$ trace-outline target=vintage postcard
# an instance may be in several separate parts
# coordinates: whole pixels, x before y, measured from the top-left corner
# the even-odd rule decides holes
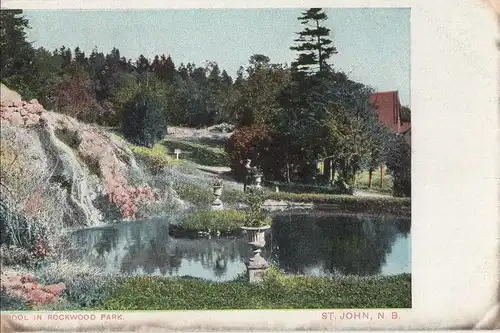
[[[497,3],[482,1],[335,1],[239,4],[178,3],[175,7],[152,3],[5,1],[0,12],[1,48],[0,214],[1,228],[1,293],[2,331],[200,331],[476,329],[499,329],[499,167],[500,147],[498,134],[499,66]]]

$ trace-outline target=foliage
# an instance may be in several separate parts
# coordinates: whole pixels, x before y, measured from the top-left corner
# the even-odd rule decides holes
[[[291,202],[298,202],[313,203],[319,205],[327,205],[326,208],[330,208],[336,211],[350,213],[385,214],[393,214],[397,216],[402,216],[406,217],[411,215],[411,200],[407,198],[379,197],[361,197],[346,195],[311,194],[301,194],[281,192],[270,192],[265,195],[266,199],[290,201]]]
[[[158,174],[164,170],[164,168],[173,163],[176,163],[174,159],[168,155],[164,147],[159,144],[155,144],[152,148],[143,147],[139,146],[129,145],[129,147],[134,154],[139,157],[140,160],[144,161],[146,165],[153,174]]]
[[[410,123],[411,121],[411,109],[405,106],[402,106],[400,112],[400,121],[404,123]]]
[[[104,117],[105,111],[98,103],[92,88],[92,83],[89,75],[81,65],[77,63],[70,63],[65,69],[62,75],[54,84],[50,92],[51,100],[55,107],[55,110],[84,122],[93,123]]]
[[[30,99],[34,97],[36,88],[34,85],[37,76],[35,59],[35,51],[32,46],[27,40],[27,31],[29,28],[29,22],[23,15],[23,10],[2,10],[0,12],[0,47],[2,51],[0,56],[2,67],[1,65],[0,75],[2,82],[18,92],[26,99]]]
[[[112,290],[111,296],[101,309],[106,310],[212,310],[235,309],[314,309],[337,308],[411,308],[411,276],[407,274],[387,277],[358,278],[352,277],[321,278],[297,276],[285,276],[274,268],[270,268],[263,283],[256,285],[241,280],[219,283],[187,278],[166,279],[158,277],[139,277],[127,279]]]
[[[223,183],[223,180],[216,175],[215,174],[212,178],[212,186],[215,187],[222,187]]]
[[[203,127],[225,122],[238,125],[224,151],[201,144],[176,140],[165,140],[167,148],[182,148],[188,158],[200,164],[213,166],[230,165],[237,179],[244,177],[244,169],[240,161],[249,158],[256,164],[260,165],[267,180],[310,182],[315,175],[312,161],[335,155],[334,167],[340,178],[333,185],[334,192],[351,193],[355,174],[364,170],[374,170],[386,162],[389,138],[368,98],[373,90],[331,67],[327,61],[338,51],[329,37],[330,29],[325,26],[328,18],[323,8],[309,8],[298,19],[304,27],[291,49],[297,51],[297,58],[290,69],[286,64],[273,63],[265,54],[252,54],[246,67],[240,67],[234,80],[213,60],[201,66],[191,63],[177,65],[170,55],[155,55],[151,60],[142,55],[135,59],[126,59],[116,47],[105,53],[95,49],[87,56],[78,46],[73,50],[63,46],[51,52],[42,48],[35,50],[27,39],[28,21],[22,15],[22,11],[1,11],[2,49],[2,79],[25,96],[35,97],[57,111],[72,115],[83,121],[115,126],[119,125],[126,138],[137,145],[151,147],[166,134],[167,124],[197,127]],[[402,107],[402,120],[410,110]]]
[[[173,184],[173,188],[178,195],[180,199],[196,204],[200,205],[204,204],[208,204],[214,200],[210,194],[209,187],[204,187],[201,185],[189,183],[182,183],[178,182]]]
[[[264,124],[270,124],[280,111],[281,107],[277,98],[281,92],[282,88],[287,85],[291,78],[289,68],[280,64],[272,64],[267,56],[260,54],[253,54],[249,61],[249,65],[245,70],[247,77],[243,80],[243,68],[240,69],[242,77],[238,82],[230,103],[230,111],[239,127],[250,126],[257,123]]]
[[[393,183],[392,178],[388,173],[386,168],[384,168],[382,187],[380,187],[380,171],[378,168],[373,170],[372,175],[372,185],[370,189],[369,184],[369,171],[364,171],[358,174],[356,182],[356,188],[360,189],[369,190],[373,191],[387,194],[391,194],[392,192]]]
[[[121,129],[125,137],[131,142],[137,145],[145,146],[150,148],[167,134],[167,123],[165,115],[165,96],[162,91],[158,91],[153,88],[145,87],[124,107],[123,116],[123,121]]]
[[[332,45],[332,41],[328,37],[331,30],[319,24],[325,21],[329,18],[321,8],[310,8],[298,18],[305,27],[303,31],[296,34],[300,37],[294,40],[298,44],[289,48],[299,52],[297,60],[291,65],[297,70],[304,73],[308,73],[316,69],[320,72],[324,71],[328,69],[327,60],[333,55],[337,53],[337,49]]]
[[[50,184],[42,176],[46,170],[31,170],[33,159],[27,158],[32,151],[27,150],[27,154],[19,154],[19,148],[28,142],[31,146],[35,146],[37,142],[30,142],[33,137],[17,135],[8,128],[3,128],[2,132],[0,156],[0,184],[2,195],[0,201],[0,220],[2,252],[1,256],[4,264],[13,264],[31,267],[41,264],[48,255],[57,238],[58,216],[53,210],[56,202],[58,212],[62,209],[60,201],[62,192],[59,188]],[[33,153],[32,157],[40,157]]]
[[[244,226],[249,227],[260,227],[272,224],[272,220],[263,213],[261,207],[264,201],[264,195],[262,191],[250,187],[247,191],[245,200],[249,207],[244,222]]]
[[[394,135],[391,140],[388,150],[387,163],[386,161],[387,168],[393,179],[393,195],[400,197],[411,197],[411,149],[409,145],[403,137],[398,135]]]
[[[46,266],[36,271],[36,275],[41,284],[45,284],[64,283],[66,287],[62,295],[61,295],[67,303],[66,308],[73,310],[82,308],[89,309],[97,308],[103,305],[105,301],[109,298],[112,288],[124,278],[104,274],[96,268],[91,267],[79,264],[78,266],[65,260],[62,260]]]
[[[213,234],[217,234],[219,231],[221,235],[227,234],[231,234],[239,230],[243,225],[247,215],[248,214],[242,211],[230,210],[223,210],[219,211],[199,211],[185,217],[176,229],[179,229],[185,232],[193,232],[204,231]]]
[[[233,171],[238,178],[242,178],[245,174],[245,169],[242,160],[251,159],[253,164],[261,164],[261,162],[270,162],[268,155],[270,154],[271,139],[269,135],[269,131],[266,125],[262,124],[254,124],[254,125],[243,127],[236,129],[226,144],[225,148],[230,160],[230,165]]]
[[[29,303],[17,298],[12,296],[5,291],[3,285],[2,288],[0,292],[0,309],[3,311],[14,311],[31,310],[31,306]]]

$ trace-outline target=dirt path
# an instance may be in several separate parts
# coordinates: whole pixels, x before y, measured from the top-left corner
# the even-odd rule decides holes
[[[392,197],[391,195],[380,193],[369,191],[360,190],[356,190],[354,194],[354,196],[365,197]]]
[[[231,170],[231,168],[230,167],[220,166],[208,166],[196,164],[196,168],[202,171],[204,171],[212,173],[216,173],[220,174],[230,172]]]

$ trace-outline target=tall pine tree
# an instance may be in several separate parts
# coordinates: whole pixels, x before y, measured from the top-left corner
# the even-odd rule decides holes
[[[292,63],[292,68],[302,73],[311,73],[327,71],[329,67],[327,61],[332,55],[338,53],[332,42],[328,37],[331,30],[319,24],[328,19],[328,17],[322,8],[311,8],[305,12],[298,19],[302,24],[306,26],[303,31],[296,33],[299,37],[295,39],[296,45],[289,48],[299,52],[298,56],[296,61]]]

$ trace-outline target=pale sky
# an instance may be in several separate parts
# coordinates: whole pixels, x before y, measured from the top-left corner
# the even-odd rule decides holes
[[[116,47],[120,50],[121,55],[134,60],[141,54],[151,59],[157,54],[170,55],[177,67],[182,63],[193,62],[197,65],[203,65],[207,61],[215,61],[234,78],[239,67],[246,66],[251,55],[257,53],[264,54],[271,58],[271,62],[291,64],[297,54],[289,49],[296,35],[303,27],[297,19],[305,9],[266,8],[260,9],[167,10],[79,11],[24,11],[32,28],[28,34],[28,39],[34,42],[35,47],[43,46],[51,51],[64,45],[73,49],[78,46],[88,55],[95,46],[105,53]],[[379,91],[398,90],[402,105],[410,105],[410,9],[383,9],[361,8],[351,9],[329,8],[325,11],[330,18],[323,24],[331,29],[330,36],[339,53],[330,59],[336,69],[350,73],[352,79],[370,86]]]

